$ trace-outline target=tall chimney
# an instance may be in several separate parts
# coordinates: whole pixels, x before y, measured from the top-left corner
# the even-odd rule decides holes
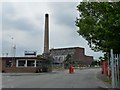
[[[45,14],[45,27],[44,40],[44,54],[49,52],[49,15],[47,14]]]

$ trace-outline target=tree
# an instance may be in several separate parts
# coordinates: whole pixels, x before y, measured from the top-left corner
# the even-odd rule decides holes
[[[66,57],[65,61],[70,63],[71,61],[71,55],[69,53]]]
[[[65,62],[64,66],[65,64],[65,68],[69,68],[71,63],[71,57],[73,57],[69,54],[68,54],[65,59],[64,64]]]
[[[96,61],[92,61],[91,66],[100,66],[100,63],[101,61],[96,60],[98,61],[94,60]]]
[[[92,50],[97,51],[109,52],[111,50],[109,49],[114,49],[115,52],[120,53],[120,2],[116,2],[112,3],[108,2],[100,2],[102,3],[94,2],[81,2],[77,7],[78,12],[79,10],[79,16],[76,20],[76,26],[80,29],[77,32],[84,38],[88,41],[88,44]]]
[[[41,60],[41,63],[39,67],[41,68],[43,72],[51,72],[52,70],[52,62],[53,64],[52,60],[53,62],[53,58],[54,57],[50,56],[50,54],[45,54],[47,55],[37,55],[37,60]]]

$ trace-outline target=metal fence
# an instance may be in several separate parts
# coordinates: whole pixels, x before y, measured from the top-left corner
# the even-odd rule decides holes
[[[112,74],[111,72],[112,76],[112,87],[115,88],[120,88],[120,54],[113,54],[113,50],[111,49],[110,59],[111,65],[111,70]]]

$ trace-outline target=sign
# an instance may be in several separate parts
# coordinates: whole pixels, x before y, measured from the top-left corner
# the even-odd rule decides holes
[[[25,56],[36,56],[36,51],[25,51],[24,55],[25,53]]]

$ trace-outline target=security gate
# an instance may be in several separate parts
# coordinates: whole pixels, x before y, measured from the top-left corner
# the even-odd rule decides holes
[[[111,72],[112,76],[112,88],[120,88],[120,54],[113,54],[113,50],[111,49],[110,59],[111,65],[111,70],[112,74]]]

